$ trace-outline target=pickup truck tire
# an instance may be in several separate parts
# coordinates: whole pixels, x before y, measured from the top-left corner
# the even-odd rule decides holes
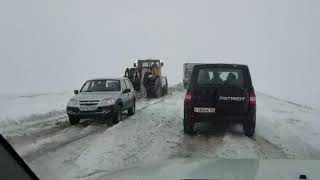
[[[244,134],[249,137],[253,137],[255,132],[255,123],[256,125],[255,121],[251,122],[243,122],[243,124]]]
[[[122,110],[121,106],[117,104],[116,106],[115,104],[112,120],[112,122],[115,124],[119,123],[120,120],[121,122],[121,118]]]
[[[69,121],[71,125],[74,125],[79,123],[80,122],[80,118],[69,115]]]
[[[194,129],[195,123],[191,122],[190,122],[185,118],[184,117],[183,123],[184,129],[184,133],[187,134],[191,135],[194,134]]]
[[[135,110],[136,106],[135,100],[131,108],[129,109],[128,110],[128,115],[131,116],[135,114]]]

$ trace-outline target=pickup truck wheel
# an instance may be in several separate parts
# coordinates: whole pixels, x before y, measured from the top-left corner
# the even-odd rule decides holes
[[[255,132],[255,121],[251,122],[243,122],[243,124],[244,134],[249,137],[253,137]]]
[[[195,123],[187,121],[184,117],[183,123],[184,127],[184,133],[186,134],[190,134],[188,135],[194,134],[194,129]]]
[[[129,109],[128,110],[128,115],[131,116],[135,114],[135,110],[136,106],[135,100],[131,108]]]
[[[79,123],[80,122],[80,118],[72,116],[69,115],[69,121],[71,125],[74,125]]]
[[[115,108],[113,114],[112,121],[115,125],[116,124],[120,121],[121,121],[121,118],[122,110],[120,105],[115,105]]]

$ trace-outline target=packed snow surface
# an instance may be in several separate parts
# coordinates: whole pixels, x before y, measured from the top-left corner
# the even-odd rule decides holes
[[[169,95],[158,99],[142,99],[138,101],[136,114],[129,117],[124,111],[123,119],[119,124],[109,127],[104,123],[97,120],[86,119],[74,126],[70,125],[64,111],[66,102],[73,95],[69,93],[51,94],[32,97],[20,97],[6,100],[17,104],[17,108],[26,106],[29,111],[16,109],[5,112],[1,115],[2,121],[1,131],[23,157],[41,179],[91,179],[97,176],[134,165],[155,161],[177,158],[214,158],[237,159],[257,158],[266,159],[320,159],[320,134],[319,111],[315,109],[272,97],[262,93],[257,93],[257,125],[255,138],[249,138],[244,136],[241,124],[232,124],[224,131],[208,123],[197,124],[196,129],[197,133],[193,136],[184,135],[182,122],[183,116],[183,103],[185,91],[179,87],[171,88]],[[12,121],[17,123],[7,123]]]

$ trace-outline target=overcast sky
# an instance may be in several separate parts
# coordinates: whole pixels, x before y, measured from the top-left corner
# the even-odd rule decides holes
[[[146,0],[142,1],[134,0],[119,1],[96,0],[0,0],[0,93],[20,93],[57,91],[78,89],[86,79],[97,77],[116,76],[122,76],[125,68],[131,66],[136,59],[159,58],[165,62],[164,71],[171,84],[182,81],[182,66],[183,62],[241,63],[248,64],[252,74],[254,84],[256,89],[269,94],[301,103],[320,107],[320,84],[318,79],[320,60],[320,1],[286,0],[243,1],[239,0],[229,1],[225,0],[219,1],[210,0],[206,1],[180,1],[166,0],[156,1]]]

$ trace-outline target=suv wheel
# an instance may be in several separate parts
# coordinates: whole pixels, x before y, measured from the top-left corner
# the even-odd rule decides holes
[[[187,121],[185,117],[183,121],[184,129],[184,133],[187,134],[193,134],[194,133],[194,129],[195,123]]]
[[[246,121],[248,122],[243,122],[243,124],[244,134],[249,137],[253,137],[255,132],[255,121],[250,121],[252,122],[248,121],[250,122]]]
[[[135,110],[136,106],[135,100],[131,108],[129,109],[128,110],[128,115],[130,116],[135,114]]]
[[[111,118],[107,118],[106,121],[107,126],[112,126],[113,124],[113,119]]]
[[[69,121],[71,125],[74,125],[79,123],[80,122],[80,118],[72,116],[69,115]]]
[[[113,114],[112,121],[115,125],[116,124],[120,121],[121,121],[121,118],[122,110],[120,105],[115,105],[115,108]]]

